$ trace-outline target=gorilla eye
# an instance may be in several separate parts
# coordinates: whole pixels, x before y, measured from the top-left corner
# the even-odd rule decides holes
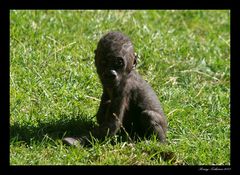
[[[124,67],[124,62],[122,58],[117,58],[115,61],[115,66],[116,68],[120,68]]]

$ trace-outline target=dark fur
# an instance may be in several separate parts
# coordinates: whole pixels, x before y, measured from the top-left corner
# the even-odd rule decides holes
[[[97,69],[97,72],[101,81],[103,89],[103,93],[101,99],[100,106],[96,116],[99,126],[92,133],[93,136],[100,139],[105,137],[107,134],[111,136],[116,134],[122,127],[130,135],[136,134],[141,137],[150,135],[155,133],[160,141],[164,142],[166,138],[167,122],[159,101],[158,98],[153,90],[141,77],[134,69],[137,63],[137,59],[134,53],[133,45],[128,37],[119,32],[110,32],[102,37],[98,44],[97,48],[95,51],[95,65]]]
[[[136,133],[140,136],[146,136],[152,133],[156,133],[160,141],[165,141],[167,125],[166,119],[157,96],[149,85],[141,77],[134,69],[137,63],[137,59],[134,53],[133,46],[129,38],[118,32],[110,32],[99,41],[97,49],[95,52],[95,63],[99,77],[102,83],[103,88],[103,92],[99,109],[97,113],[97,120],[101,128],[98,132],[100,138],[106,135],[108,129],[109,134],[112,135],[116,134],[119,130],[122,125],[129,134]],[[124,60],[124,66],[117,70],[114,65],[119,58]],[[116,72],[112,76],[112,71]]]

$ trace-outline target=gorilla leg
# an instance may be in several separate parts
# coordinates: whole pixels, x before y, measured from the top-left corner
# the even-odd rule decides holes
[[[150,110],[146,110],[142,112],[140,118],[142,129],[146,131],[145,132],[147,136],[153,134],[151,133],[155,133],[157,137],[161,142],[165,142],[166,138],[167,123],[166,122],[165,118],[160,113]]]

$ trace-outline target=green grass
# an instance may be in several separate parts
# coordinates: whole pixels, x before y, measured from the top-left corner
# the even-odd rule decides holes
[[[47,164],[96,165],[125,165],[230,165],[230,160],[230,29],[230,11],[148,11],[144,10],[140,11],[101,11],[46,11],[23,11],[18,10],[10,12],[10,165],[42,165]],[[75,148],[63,146],[61,141],[62,137],[83,134],[96,123],[95,115],[97,111],[102,90],[94,65],[94,50],[100,37],[111,30],[121,31],[130,37],[140,58],[137,67],[138,72],[150,83],[157,94],[162,104],[169,123],[168,136],[168,144],[162,146],[153,138],[133,143],[115,140],[115,144],[110,144],[111,140],[107,139],[103,142],[93,141],[93,146],[88,148],[83,147]],[[174,159],[165,161],[159,154],[163,151],[169,151],[174,153]]]

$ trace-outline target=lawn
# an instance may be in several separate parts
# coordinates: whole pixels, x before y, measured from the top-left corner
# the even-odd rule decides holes
[[[11,10],[10,15],[10,165],[17,165],[173,165],[230,165],[230,11],[224,10],[194,10],[190,11],[186,10],[96,10],[69,11],[65,10]],[[168,120],[167,144],[162,145],[153,137],[148,140],[134,141],[121,141],[118,136],[101,142],[93,139],[91,147],[68,147],[62,144],[61,139],[65,136],[70,136],[82,134],[97,123],[95,116],[99,105],[102,89],[94,65],[94,50],[99,39],[106,33],[112,30],[121,31],[130,37],[134,45],[139,58],[137,70],[151,85],[158,96]],[[171,158],[165,159],[160,152],[173,152]]]

